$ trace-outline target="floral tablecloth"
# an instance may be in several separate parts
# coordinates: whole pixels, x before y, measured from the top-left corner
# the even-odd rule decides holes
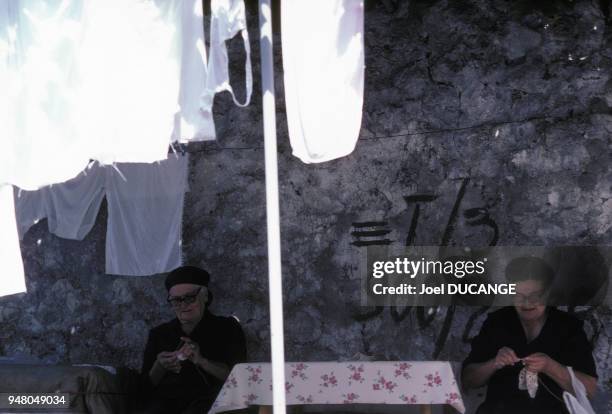
[[[287,405],[315,404],[449,404],[462,414],[466,411],[450,362],[435,361],[429,362],[400,362],[305,362],[286,363],[286,401]],[[249,363],[235,365],[211,409],[209,414],[244,408],[251,405],[272,405],[271,365],[267,363]]]

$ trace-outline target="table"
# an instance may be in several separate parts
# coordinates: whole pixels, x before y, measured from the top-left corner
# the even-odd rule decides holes
[[[357,361],[355,362],[287,362],[285,366],[286,374],[286,405],[335,404],[415,404],[422,405],[422,412],[431,412],[431,404],[447,404],[462,414],[466,410],[450,363],[442,361],[421,362],[393,361],[376,362],[372,361]],[[240,409],[253,405],[266,407],[272,405],[271,365],[267,363],[247,363],[235,365],[208,414],[214,414],[225,411]]]

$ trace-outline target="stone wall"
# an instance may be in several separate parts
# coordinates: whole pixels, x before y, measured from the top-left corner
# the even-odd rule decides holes
[[[358,352],[388,359],[463,359],[483,318],[476,308],[424,310],[376,310],[359,307],[359,262],[362,249],[353,244],[355,223],[377,222],[367,229],[387,229],[395,247],[405,244],[508,245],[587,245],[612,243],[612,33],[605,20],[606,1],[517,2],[506,0],[389,1],[366,2],[366,84],[363,125],[357,149],[348,157],[318,165],[304,165],[290,153],[284,108],[279,36],[276,40],[277,103],[287,358],[293,360],[349,359]],[[104,275],[104,246],[106,215],[104,207],[93,230],[83,242],[63,240],[47,233],[45,220],[30,230],[22,244],[29,293],[0,299],[0,355],[31,355],[49,362],[95,362],[138,367],[148,328],[172,316],[166,306],[163,276],[137,278]],[[258,92],[247,109],[235,108],[227,96],[216,97],[217,142],[191,147],[190,186],[184,213],[184,262],[204,266],[213,273],[214,311],[239,316],[247,335],[251,360],[269,359],[264,168],[260,96]],[[602,386],[612,389],[611,308],[602,306],[585,314],[589,336],[598,332],[595,351]],[[260,91],[256,15],[250,16],[256,91]],[[240,41],[231,41],[232,79],[242,80]],[[416,230],[408,232],[415,210],[414,195],[431,196],[420,202]]]

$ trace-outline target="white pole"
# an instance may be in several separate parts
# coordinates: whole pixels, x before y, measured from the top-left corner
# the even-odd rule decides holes
[[[283,310],[281,260],[280,225],[277,151],[276,117],[273,58],[272,17],[270,0],[259,0],[259,20],[262,86],[265,162],[268,261],[271,345],[273,390],[273,406],[274,414],[282,414],[286,413],[285,400],[285,376]]]

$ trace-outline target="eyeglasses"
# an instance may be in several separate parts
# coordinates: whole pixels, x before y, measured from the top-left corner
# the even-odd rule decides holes
[[[528,295],[524,295],[520,293],[516,293],[514,299],[517,303],[522,304],[530,303],[531,304],[541,304],[547,292],[543,291],[538,291]]]
[[[182,305],[190,305],[194,303],[196,299],[202,288],[198,288],[194,293],[188,294],[181,296],[168,296],[167,301],[173,308],[178,308]]]

